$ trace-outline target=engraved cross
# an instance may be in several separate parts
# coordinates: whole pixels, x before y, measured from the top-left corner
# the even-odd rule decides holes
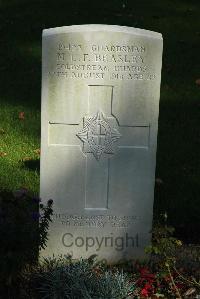
[[[105,131],[99,123],[96,127],[96,135],[94,132],[91,137],[95,139],[96,139],[98,145],[103,145],[105,141],[105,136],[106,136],[105,132],[103,132],[101,131]]]
[[[109,207],[109,195],[110,169],[112,161],[112,157],[115,158],[115,153],[120,154],[120,152],[129,149],[139,148],[147,150],[149,146],[150,125],[146,124],[138,126],[130,125],[121,125],[116,117],[113,113],[113,91],[114,87],[110,85],[89,85],[88,111],[88,115],[83,117],[83,128],[79,131],[79,124],[71,124],[50,122],[50,126],[63,125],[70,131],[71,144],[66,142],[65,146],[81,146],[83,154],[85,155],[85,165],[86,169],[85,174],[85,192],[84,209],[89,210],[107,210]]]

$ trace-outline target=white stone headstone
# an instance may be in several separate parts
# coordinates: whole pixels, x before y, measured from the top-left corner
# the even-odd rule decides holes
[[[133,259],[144,256],[144,248],[150,243],[153,210],[157,133],[161,72],[162,50],[162,36],[158,33],[129,27],[105,25],[79,25],[48,29],[43,31],[42,80],[42,114],[41,159],[41,196],[43,200],[54,199],[54,219],[50,227],[48,246],[43,255],[62,254],[71,253],[74,258],[85,257],[97,254],[100,259],[105,259],[109,262],[117,262],[122,259]]]

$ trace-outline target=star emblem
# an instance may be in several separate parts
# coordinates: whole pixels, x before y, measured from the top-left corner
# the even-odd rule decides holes
[[[77,136],[83,143],[83,152],[88,153],[92,153],[96,159],[97,160],[99,160],[103,153],[110,154],[114,154],[114,142],[116,142],[121,136],[121,135],[109,120],[110,118],[106,118],[103,113],[104,112],[98,111],[96,115],[92,117],[84,117],[83,120],[83,128],[79,133],[78,131]]]

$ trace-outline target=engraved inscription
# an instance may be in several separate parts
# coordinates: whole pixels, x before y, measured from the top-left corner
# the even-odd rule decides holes
[[[49,76],[54,76],[62,78],[75,79],[85,79],[108,80],[118,80],[151,81],[156,79],[156,75],[152,69],[152,67],[146,61],[146,56],[148,53],[148,49],[144,45],[130,44],[125,45],[113,44],[114,45],[89,44],[85,45],[76,43],[70,44],[59,43],[57,46],[57,51],[55,54],[55,66],[48,72]]]
[[[98,161],[103,153],[110,154],[114,154],[114,146],[113,148],[114,142],[116,142],[121,136],[121,135],[114,126],[110,122],[108,117],[107,119],[103,113],[104,112],[98,111],[96,115],[92,117],[84,117],[83,120],[83,129],[76,135],[80,138],[84,145],[82,150],[86,153],[92,153],[96,159]]]
[[[114,52],[129,52],[142,53],[146,50],[144,46],[130,45],[102,45],[94,44],[96,45],[92,45],[91,49],[93,50],[91,51],[97,51]]]
[[[66,213],[59,214],[55,213],[53,216],[53,220],[56,221],[60,222],[62,225],[75,227],[100,228],[106,228],[104,227],[111,228],[126,228],[130,227],[135,224],[139,221],[140,221],[142,217],[134,215],[126,216],[104,215],[93,215],[89,216],[81,215],[74,215],[64,214]]]

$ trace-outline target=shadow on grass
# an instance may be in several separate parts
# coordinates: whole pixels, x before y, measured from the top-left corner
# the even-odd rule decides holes
[[[20,273],[26,265],[33,265],[37,263],[39,251],[39,211],[38,213],[39,206],[39,202],[32,198],[26,195],[26,191],[21,190],[14,193],[5,191],[0,193],[0,261],[1,259],[0,268],[0,288],[1,298],[15,298],[14,291],[18,294],[19,290]]]
[[[0,262],[0,290],[1,298],[4,299],[25,298],[24,296],[20,296],[26,286],[22,277],[22,272],[26,269],[27,271],[38,264],[39,248],[44,248],[46,245],[47,235],[49,223],[53,212],[52,207],[53,202],[48,200],[48,203],[39,207],[40,199],[36,197],[31,197],[27,189],[21,189],[14,192],[4,191],[0,191]]]
[[[23,166],[21,166],[32,171],[36,171],[39,172],[40,170],[40,160],[38,159],[34,159],[30,160],[24,161],[22,163]]]

